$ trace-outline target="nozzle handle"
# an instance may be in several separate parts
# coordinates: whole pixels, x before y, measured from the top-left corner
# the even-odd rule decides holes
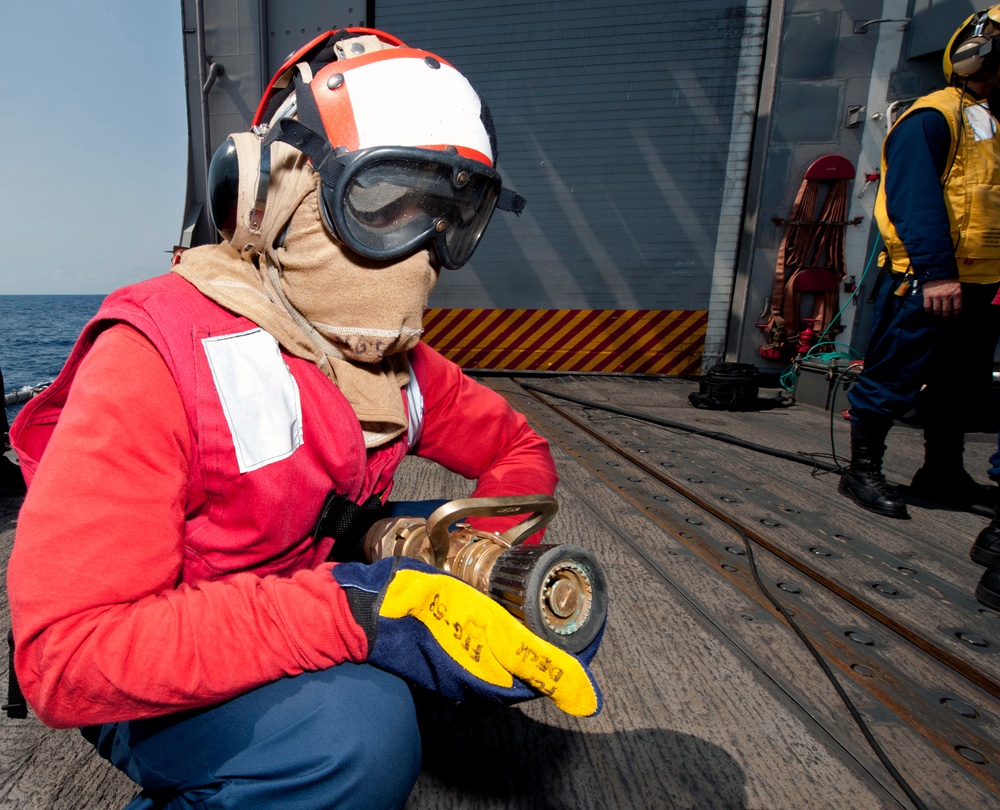
[[[558,510],[556,499],[548,495],[517,495],[488,498],[468,498],[451,501],[441,506],[430,515],[427,524],[428,537],[435,556],[435,566],[441,568],[448,556],[450,545],[448,528],[454,523],[469,517],[499,517],[531,513],[528,517],[498,536],[498,542],[507,547],[515,546],[550,522]]]

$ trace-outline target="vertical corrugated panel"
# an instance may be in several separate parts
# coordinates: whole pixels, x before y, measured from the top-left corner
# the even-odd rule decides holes
[[[471,0],[376,0],[375,24],[413,44],[439,53],[465,73],[489,103],[500,135],[500,173],[530,201],[521,218],[498,213],[469,269],[445,275],[433,303],[446,306],[708,309],[717,242],[726,191],[743,180],[729,163],[734,129],[745,146],[751,137],[744,120],[733,121],[734,101],[740,91],[741,47],[756,44],[759,64],[763,13],[758,6],[751,21],[745,4],[718,0],[694,2],[486,2]],[[745,42],[748,27],[757,32],[755,44]]]

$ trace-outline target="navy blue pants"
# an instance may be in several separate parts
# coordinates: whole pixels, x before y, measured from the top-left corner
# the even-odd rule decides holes
[[[947,427],[961,434],[981,427],[985,418],[992,378],[994,352],[1000,335],[1000,307],[991,304],[1000,284],[962,284],[962,311],[958,318],[947,320],[924,312],[922,292],[893,295],[902,277],[886,272],[877,293],[874,319],[863,372],[848,393],[854,421],[865,420],[880,421],[901,417],[915,405],[925,429]]]
[[[988,476],[993,481],[1000,484],[1000,435],[998,435],[998,449],[990,456],[989,463]]]
[[[126,810],[151,810],[155,808],[279,808],[283,810],[399,808],[404,804],[419,774],[420,742],[412,696],[404,681],[367,665],[341,664],[328,670],[282,679],[219,705],[160,718],[87,727],[82,733],[102,755],[144,788]]]

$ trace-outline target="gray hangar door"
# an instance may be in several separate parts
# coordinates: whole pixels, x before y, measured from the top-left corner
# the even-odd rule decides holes
[[[490,107],[500,141],[498,167],[506,183],[529,200],[521,217],[498,211],[472,262],[460,271],[442,273],[425,322],[426,339],[466,368],[679,374],[698,373],[702,355],[724,343],[756,111],[768,7],[762,2],[508,2],[375,0],[374,24],[413,45],[439,54],[468,76]]]

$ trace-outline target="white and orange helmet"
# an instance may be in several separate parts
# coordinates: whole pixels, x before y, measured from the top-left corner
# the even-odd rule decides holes
[[[372,29],[351,28],[326,32],[290,56],[267,87],[252,124],[263,137],[263,150],[275,141],[285,142],[307,155],[320,178],[321,213],[330,232],[354,252],[372,259],[391,260],[425,247],[432,247],[440,264],[449,268],[461,267],[472,255],[496,208],[521,213],[525,200],[504,188],[496,169],[496,139],[488,109],[466,78],[448,62],[429,52],[408,47],[391,35]]]

